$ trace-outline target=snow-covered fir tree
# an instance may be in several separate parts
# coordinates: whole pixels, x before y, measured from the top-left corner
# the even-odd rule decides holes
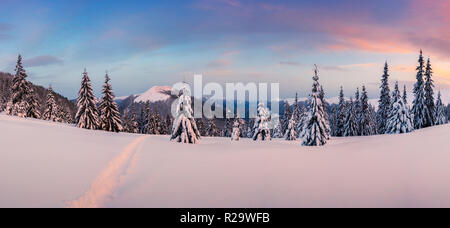
[[[280,123],[280,120],[279,119],[275,121],[272,132],[272,138],[283,138],[282,127]]]
[[[254,134],[254,127],[253,129],[254,123],[254,119],[250,119],[248,124],[247,127],[247,133],[246,137],[248,138],[252,138]]]
[[[134,102],[133,102],[131,106],[131,114],[129,130],[130,133],[139,133],[139,125],[137,119],[136,108]]]
[[[324,112],[324,118],[325,118],[328,125],[326,125],[327,139],[330,139],[331,132],[331,128],[329,122],[329,115],[327,110],[327,106],[325,98],[325,93],[323,88],[322,85],[321,85],[319,89],[319,97],[322,103]]]
[[[207,136],[214,137],[220,136],[219,135],[219,133],[215,122],[215,118],[214,117],[209,120],[209,125],[207,131]]]
[[[32,87],[31,83],[27,82],[29,84],[28,86],[29,90],[28,95],[26,99],[27,106],[26,113],[26,117],[29,117],[39,119],[41,118],[40,108],[40,104],[38,99]]]
[[[171,139],[177,142],[184,143],[189,143],[194,144],[198,142],[200,138],[200,133],[197,127],[196,122],[193,116],[193,112],[191,104],[191,98],[185,86],[181,92],[180,98],[179,96],[176,111],[176,117],[173,124]]]
[[[359,116],[360,126],[359,134],[365,136],[374,134],[372,126],[373,126],[372,117],[371,119],[370,111],[370,107],[369,107],[367,91],[366,92],[365,86],[362,86],[362,93],[360,103],[360,112]]]
[[[148,134],[149,123],[151,115],[150,101],[146,101],[143,108],[141,110],[140,120],[141,120],[140,132],[143,134]],[[172,131],[172,124],[171,126],[171,133]]]
[[[160,114],[156,106],[153,112],[153,124],[154,128],[153,130],[153,134],[158,135],[162,134],[162,122],[161,124],[162,119]]]
[[[294,118],[297,123],[300,120],[301,114],[302,113],[300,107],[298,99],[298,93],[296,93],[295,98],[295,99],[292,112],[294,114]]]
[[[58,116],[58,108],[54,98],[52,86],[49,86],[47,94],[46,99],[45,109],[43,114],[42,117],[45,120],[52,121],[56,121]]]
[[[359,131],[358,130],[357,117],[357,113],[355,112],[356,102],[353,101],[353,98],[350,98],[350,100],[348,104],[348,108],[346,114],[345,120],[344,123],[344,127],[342,136],[348,137],[349,136],[357,136]]]
[[[253,140],[259,140],[263,141],[267,140],[271,140],[270,128],[269,127],[270,114],[269,112],[263,103],[264,102],[259,102],[257,111],[257,115],[255,119]]]
[[[296,125],[295,127],[297,138],[300,135],[303,130],[304,127],[309,119],[308,112],[305,105],[303,105],[301,109],[301,114],[298,121],[296,121]],[[295,115],[294,117],[294,122],[295,120]]]
[[[167,114],[165,120],[165,127],[166,125],[167,133],[165,133],[170,135],[171,134],[172,122],[172,116],[169,114]]]
[[[398,82],[396,82],[394,90],[392,94],[392,109],[389,116],[386,127],[386,132],[384,133],[390,134],[394,134],[407,133],[413,131],[413,126],[411,117],[409,111],[402,98],[398,86]]]
[[[221,135],[223,136],[221,137],[231,137],[232,133],[233,122],[232,122],[230,118],[224,118],[224,124],[223,131]]]
[[[388,65],[385,61],[384,72],[382,76],[380,88],[380,95],[377,115],[378,131],[380,134],[384,134],[386,131],[386,127],[388,118],[390,113],[391,105],[391,101],[389,85],[388,78],[389,80]]]
[[[287,100],[285,101],[284,102],[284,112],[282,120],[282,132],[285,133],[287,128],[288,128],[289,122],[292,116],[292,111],[290,106]]]
[[[419,61],[418,59],[419,64],[416,69],[417,71],[416,78],[416,82],[414,85],[414,91],[413,89],[414,97],[413,104],[411,112],[413,119],[414,129],[418,129],[422,128],[426,126],[426,116],[428,112],[427,107],[425,103],[424,80],[424,61],[423,57],[422,50],[420,50]]]
[[[233,124],[233,128],[231,138],[232,141],[239,141],[241,134],[241,124],[240,119],[237,115],[237,119],[236,117]]]
[[[6,108],[6,114],[11,115],[22,117],[31,117],[28,114],[30,107],[30,97],[33,93],[30,83],[26,79],[27,75],[25,70],[22,65],[22,58],[19,54],[15,70],[15,75],[12,81],[11,92],[11,96]]]
[[[131,125],[130,114],[127,108],[126,110],[124,110],[122,118],[122,124],[124,133],[125,132],[131,133]]]
[[[343,88],[341,85],[340,89],[339,98],[339,102],[337,110],[336,129],[336,136],[343,136],[344,134],[344,126],[346,121],[346,117],[347,113],[346,104],[344,96]]]
[[[407,99],[407,93],[406,86],[405,84],[403,90],[403,94],[402,98],[404,103],[408,108],[409,111],[409,107]]]
[[[337,118],[338,113],[338,109],[337,105],[332,105],[331,108],[330,124],[331,130],[331,136],[337,136],[337,122],[338,116]]]
[[[103,93],[103,97],[101,101],[99,106],[101,115],[100,116],[101,126],[100,126],[102,130],[113,132],[121,132],[123,129],[122,125],[119,111],[116,103],[114,100],[114,95],[110,83],[110,78],[107,72],[105,76],[105,81],[102,92]]]
[[[207,134],[207,130],[206,125],[205,123],[204,118],[199,118],[195,121],[197,121],[197,126],[201,136],[206,136]]]
[[[371,104],[369,104],[369,114],[371,123],[370,127],[371,131],[371,134],[374,135],[378,134],[377,116],[377,113],[375,107]]]
[[[292,141],[297,139],[297,136],[295,128],[296,127],[296,123],[293,115],[291,115],[291,117],[289,121],[288,127],[286,131],[284,136],[285,140]]]
[[[361,127],[360,128],[361,119],[360,121],[361,113],[361,103],[359,87],[357,87],[355,94],[354,106],[353,106],[355,114],[356,114],[356,123],[358,127],[358,135],[360,135],[360,131]]]
[[[320,146],[325,145],[329,136],[329,132],[326,130],[329,129],[329,122],[325,117],[325,113],[324,107],[320,98],[320,88],[318,71],[317,66],[314,70],[312,92],[309,99],[309,103],[310,107],[308,111],[308,118],[306,122],[300,135],[300,137],[302,140],[302,146]]]
[[[81,86],[80,91],[79,89],[77,104],[78,110],[76,114],[75,118],[77,125],[77,127],[89,129],[98,129],[100,124],[98,118],[98,111],[96,105],[96,99],[93,92],[88,74],[85,69],[82,79]]]
[[[436,119],[435,121],[436,113],[434,97],[434,90],[433,92],[434,85],[432,77],[432,70],[431,66],[430,59],[428,58],[424,76],[425,76],[425,83],[424,87],[425,97],[425,106],[427,107],[425,115],[425,122],[424,127],[427,127],[435,125]]]
[[[441,93],[439,90],[438,95],[436,101],[436,119],[436,125],[441,125],[446,124],[448,123],[448,119],[445,113],[446,109],[443,103],[442,102],[441,97]]]

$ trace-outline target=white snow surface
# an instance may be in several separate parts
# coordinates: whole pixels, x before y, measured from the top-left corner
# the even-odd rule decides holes
[[[148,136],[136,134],[112,133],[79,129],[70,125],[7,116],[0,113],[0,207],[450,207],[450,125],[437,126],[416,131],[409,134],[360,137],[332,138],[324,147],[301,147],[299,141],[286,141],[282,139],[255,142],[248,139],[233,141],[228,138],[203,138],[195,145],[170,142],[168,136]]]
[[[164,101],[170,98],[170,96],[169,94],[171,93],[172,87],[168,86],[154,86],[142,94],[139,94],[135,100],[135,102],[147,102],[145,101],[153,102]]]

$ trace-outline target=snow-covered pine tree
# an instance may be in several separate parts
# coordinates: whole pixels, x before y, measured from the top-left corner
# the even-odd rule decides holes
[[[288,128],[289,122],[292,116],[292,111],[290,106],[287,100],[285,101],[284,102],[284,114],[282,120],[282,132],[285,133],[287,128]]]
[[[309,118],[308,115],[308,110],[307,110],[305,105],[302,105],[300,119],[299,117],[299,121],[296,121],[296,127],[295,125],[296,135],[298,137],[300,135],[303,130],[303,128],[306,124]],[[295,117],[294,115],[294,119],[295,121]]]
[[[154,124],[153,122],[154,128],[154,134],[159,135],[161,134],[162,130],[162,125],[161,123],[162,119],[160,114],[157,108],[157,106],[156,105],[153,114],[154,115],[153,118]]]
[[[54,98],[53,91],[51,86],[49,86],[47,94],[46,99],[45,109],[42,117],[44,120],[51,121],[56,121],[58,114],[57,105]]]
[[[426,113],[428,113],[427,107],[425,103],[424,82],[424,61],[423,57],[422,50],[420,50],[419,61],[418,59],[419,64],[416,69],[417,71],[416,78],[416,82],[414,85],[414,91],[413,89],[414,97],[413,104],[411,112],[413,119],[414,129],[418,129],[422,128],[426,126]]]
[[[31,83],[27,82],[29,84],[28,86],[29,90],[28,95],[26,98],[27,105],[26,116],[27,117],[29,117],[39,119],[41,118],[40,107],[40,105],[37,97],[32,87]]]
[[[123,129],[122,125],[119,111],[116,103],[114,100],[114,96],[110,82],[110,78],[107,72],[105,76],[105,81],[102,92],[103,93],[103,97],[101,101],[99,106],[101,114],[100,116],[101,126],[100,126],[102,130],[113,132],[121,132]]]
[[[436,101],[436,121],[436,125],[441,125],[446,124],[448,123],[448,119],[445,112],[446,107],[443,104],[441,98],[441,93],[439,90],[438,95]]]
[[[200,138],[200,133],[198,130],[195,120],[193,116],[193,112],[191,104],[191,98],[186,88],[183,88],[181,92],[182,92],[181,96],[178,98],[178,102],[176,110],[176,118],[173,124],[171,139],[177,142],[194,144],[198,142]]]
[[[370,113],[368,101],[368,97],[367,92],[364,85],[362,87],[362,92],[360,104],[360,108],[361,108],[359,120],[360,120],[360,132],[359,130],[360,135],[366,136],[374,134],[373,133],[372,124],[372,119],[370,115]]]
[[[205,123],[204,118],[199,118],[195,121],[197,121],[197,126],[201,136],[206,136],[207,134],[206,124]]]
[[[330,121],[331,132],[331,136],[337,136],[337,122],[338,116],[337,118],[338,113],[338,109],[337,105],[332,105],[331,108],[331,112]]]
[[[264,102],[259,102],[258,107],[257,114],[254,125],[254,131],[253,140],[259,140],[263,141],[267,140],[271,140],[271,136],[270,132],[269,125],[270,114],[263,103]]]
[[[65,117],[66,123],[68,123],[72,124],[73,122],[73,117],[71,112],[69,108],[66,107],[65,112]]]
[[[215,121],[215,117],[214,117],[209,120],[209,124],[207,132],[207,135],[211,137],[215,137],[219,136],[219,134]]]
[[[340,89],[339,98],[339,102],[337,111],[336,130],[336,136],[343,136],[344,132],[344,124],[345,126],[347,112],[345,99],[344,96],[343,88],[341,85]]]
[[[30,94],[31,90],[30,85],[26,80],[27,75],[25,70],[22,65],[22,58],[19,54],[15,70],[15,75],[12,81],[11,92],[11,96],[6,108],[6,114],[11,115],[22,117],[28,117],[27,114],[29,107],[28,101]]]
[[[388,78],[389,80],[388,65],[386,60],[384,68],[384,72],[381,79],[380,92],[379,104],[378,109],[377,116],[378,132],[383,135],[386,131],[386,127],[387,121],[389,117],[391,106],[391,101],[389,85]]]
[[[353,107],[355,115],[358,135],[360,135],[361,123],[361,103],[359,87],[357,87],[357,89],[355,93],[355,99],[353,103]]]
[[[286,131],[284,136],[285,140],[292,141],[297,139],[296,130],[295,131],[296,123],[293,115],[291,115],[291,117],[289,121],[288,127]]]
[[[396,134],[407,133],[413,131],[413,126],[411,117],[409,111],[407,107],[404,103],[399,91],[398,84],[396,81],[394,90],[392,94],[392,108],[387,122],[386,129],[385,133],[390,134]]]
[[[131,114],[129,130],[130,133],[138,133],[139,131],[139,125],[137,121],[136,107],[135,106],[134,101],[131,106]]]
[[[125,109],[123,113],[122,120],[123,131],[126,132],[131,133],[131,125],[130,114],[128,110],[129,109]]]
[[[308,117],[306,122],[300,135],[300,138],[302,138],[302,146],[320,146],[325,145],[329,136],[329,132],[326,130],[329,129],[329,125],[328,121],[325,117],[323,106],[322,102],[319,96],[320,90],[319,78],[317,65],[314,70],[312,92],[309,99],[309,103],[310,107],[308,111]]]
[[[403,94],[402,98],[404,103],[408,108],[409,111],[408,103],[407,99],[407,95],[406,86],[405,84],[403,90]]]
[[[282,127],[280,123],[280,122],[279,118],[275,123],[273,127],[272,134],[272,138],[283,138]]]
[[[254,119],[251,118],[251,120],[250,118],[247,126],[247,133],[246,137],[248,138],[252,138],[254,134],[253,128],[254,124]]]
[[[169,114],[167,114],[165,120],[166,130],[167,128],[167,134],[169,135],[171,134],[172,126],[172,116]]]
[[[231,137],[232,133],[232,127],[234,126],[230,124],[234,123],[228,118],[224,118],[224,126],[223,131],[221,135],[223,136],[221,137]]]
[[[57,116],[56,121],[62,123],[67,123],[65,110],[63,109],[62,105],[57,105]]]
[[[98,111],[96,105],[96,99],[93,92],[88,74],[85,69],[82,79],[81,86],[80,91],[79,89],[77,104],[78,110],[75,117],[77,125],[77,127],[81,128],[92,129],[98,129],[100,124],[98,118]]]
[[[295,121],[298,122],[299,122],[301,116],[301,112],[299,103],[298,98],[298,93],[296,93],[295,97],[294,106],[292,112],[294,115]]]
[[[434,97],[434,93],[433,88],[434,86],[432,76],[432,70],[431,66],[430,59],[428,58],[424,76],[425,76],[424,93],[425,91],[425,104],[427,108],[426,110],[425,117],[425,123],[424,127],[427,127],[435,125],[436,120],[435,119],[436,115],[436,111]]]
[[[342,136],[348,137],[349,136],[357,136],[359,131],[358,132],[357,115],[355,112],[355,103],[353,100],[353,98],[350,98],[350,102],[349,102],[345,120],[343,134]]]
[[[233,129],[231,137],[232,142],[233,141],[239,141],[241,133],[241,124],[239,116],[237,116],[234,121],[233,125]]]
[[[369,114],[371,123],[370,127],[371,131],[371,134],[374,135],[378,134],[377,116],[377,113],[375,107],[371,104],[369,102]]]
[[[324,114],[324,118],[325,118],[328,125],[326,125],[327,139],[327,140],[330,139],[331,132],[331,128],[329,122],[329,116],[327,108],[327,106],[325,98],[325,93],[321,84],[319,92],[319,97],[322,103],[323,107]]]

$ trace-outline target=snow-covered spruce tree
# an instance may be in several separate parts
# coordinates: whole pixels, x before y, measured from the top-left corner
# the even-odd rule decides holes
[[[446,109],[442,102],[441,97],[441,93],[439,90],[438,95],[436,101],[436,125],[441,125],[449,123],[447,117],[445,113],[445,109]]]
[[[343,136],[344,132],[344,124],[345,126],[347,112],[345,99],[344,96],[343,88],[341,85],[340,89],[339,98],[339,102],[337,111],[336,128],[336,136]]]
[[[389,116],[386,127],[386,132],[384,133],[391,134],[396,134],[407,133],[413,131],[413,127],[412,120],[407,107],[404,103],[399,90],[398,86],[398,82],[396,82],[394,90],[392,94],[392,109]]]
[[[169,135],[171,134],[172,124],[172,116],[169,114],[167,114],[165,120],[165,125],[167,130],[167,134]]]
[[[362,88],[362,93],[360,103],[360,114],[359,118],[360,124],[360,129],[359,131],[360,135],[366,136],[374,134],[373,132],[372,125],[372,119],[370,115],[370,111],[369,108],[367,91],[366,90],[364,85]]]
[[[219,135],[219,133],[217,127],[215,123],[215,119],[214,117],[209,120],[209,124],[207,132],[207,136],[214,137],[220,136]]]
[[[132,133],[138,133],[139,131],[139,125],[137,121],[137,119],[136,108],[134,103],[133,101],[131,108],[131,112],[130,125],[129,132]]]
[[[418,59],[419,64],[416,69],[417,71],[416,78],[416,82],[414,85],[414,91],[413,89],[414,97],[413,104],[411,112],[413,119],[414,129],[418,129],[422,128],[426,126],[426,122],[425,118],[427,112],[428,114],[426,103],[425,105],[424,80],[424,61],[422,53],[422,49],[420,52],[419,61]]]
[[[325,93],[323,88],[322,85],[321,85],[319,89],[319,97],[322,103],[323,107],[324,114],[324,118],[325,118],[328,125],[326,125],[327,139],[327,140],[330,139],[331,132],[331,128],[329,122],[329,116],[327,108],[327,106],[325,98]]]
[[[27,82],[29,84],[28,86],[29,90],[28,95],[26,98],[27,107],[26,112],[26,117],[34,118],[39,119],[41,118],[40,107],[40,105],[37,97],[32,87],[31,83]]]
[[[140,119],[140,133],[144,134],[148,134],[147,129],[148,131],[149,118],[151,115],[150,102],[148,101],[146,101],[144,106],[141,110]],[[170,127],[171,131],[172,126],[172,124]]]
[[[253,140],[259,140],[263,141],[267,140],[271,140],[271,137],[269,125],[270,114],[269,112],[263,103],[264,102],[259,102],[258,106],[257,115],[255,119]]]
[[[99,106],[101,115],[100,114],[101,128],[103,130],[113,132],[119,132],[123,130],[119,111],[116,103],[114,100],[114,95],[112,91],[112,88],[109,82],[110,80],[108,73],[106,73],[105,77],[105,81],[102,92],[103,93],[103,97],[101,101]]]
[[[318,71],[317,66],[314,70],[312,92],[309,99],[309,103],[310,107],[308,113],[308,117],[306,122],[300,135],[300,137],[302,140],[302,146],[320,146],[325,145],[329,137],[327,129],[329,129],[329,125],[328,121],[325,117],[323,106],[322,102],[319,96],[320,90]]]
[[[51,86],[49,86],[47,94],[46,99],[45,109],[42,117],[44,120],[51,121],[56,121],[58,114],[57,105],[54,98],[53,91]]]
[[[424,127],[427,127],[435,125],[436,120],[435,119],[436,115],[436,111],[434,97],[434,93],[433,88],[434,86],[432,78],[432,70],[430,60],[428,57],[426,68],[425,71],[425,83],[424,87],[425,97],[425,104],[427,108],[426,110],[425,117],[425,122]]]
[[[405,84],[403,90],[403,94],[402,98],[404,103],[408,108],[409,111],[408,103],[407,99],[407,95],[406,86]]]
[[[186,88],[183,88],[181,92],[182,92],[181,96],[178,98],[178,102],[176,110],[176,118],[174,121],[172,131],[171,140],[175,140],[176,142],[185,143],[189,143],[194,144],[198,142],[200,138],[200,133],[197,128],[195,120],[193,116],[193,112],[191,104],[191,98]]]
[[[284,102],[284,112],[282,120],[282,132],[285,133],[287,128],[288,128],[289,122],[292,116],[292,112],[289,104],[287,100],[285,101]]]
[[[349,102],[345,120],[343,134],[342,136],[348,137],[349,136],[357,136],[358,134],[357,114],[355,112],[355,103],[353,100],[353,98],[350,98],[350,102]]]
[[[357,127],[357,130],[358,134],[356,135],[360,135],[360,131],[361,127],[360,128],[361,122],[361,103],[359,87],[357,87],[357,89],[355,93],[355,98],[353,107],[355,115]]]
[[[67,123],[65,110],[63,108],[61,105],[57,105],[57,116],[56,121],[62,123]]]
[[[282,127],[280,123],[280,122],[279,118],[275,123],[273,127],[272,134],[272,138],[283,138]]]
[[[129,109],[125,109],[123,113],[122,120],[123,131],[126,132],[130,133],[131,131],[131,127],[130,114],[128,110]]]
[[[233,125],[233,129],[231,137],[232,142],[233,141],[239,141],[241,133],[241,125],[240,118],[238,117],[236,118],[235,119]]]
[[[79,89],[77,104],[78,110],[75,117],[76,123],[78,128],[94,129],[98,129],[100,124],[98,118],[98,111],[96,105],[96,99],[93,92],[88,74],[85,69],[83,74],[80,91]]]
[[[389,85],[388,78],[389,80],[388,65],[385,61],[384,72],[381,79],[380,92],[379,104],[378,108],[377,117],[378,131],[380,134],[384,134],[386,132],[386,128],[387,120],[389,117],[391,106],[391,101]]]
[[[377,113],[375,107],[371,104],[369,104],[369,114],[371,123],[370,127],[371,131],[371,134],[374,135],[378,134],[377,116]]]
[[[288,127],[286,131],[284,136],[285,140],[292,141],[297,139],[296,130],[295,131],[296,124],[295,120],[293,115],[292,115],[289,121]]]
[[[301,112],[299,103],[298,98],[298,93],[296,93],[295,98],[295,99],[292,112],[294,114],[294,118],[297,123],[299,121],[301,116]]]
[[[304,127],[309,119],[308,114],[308,110],[307,110],[305,105],[303,105],[301,109],[301,114],[298,122],[297,120],[296,123],[295,129],[297,137],[300,135],[303,130]],[[294,119],[295,121],[295,117],[294,115]]]
[[[231,137],[232,133],[232,126],[234,126],[230,124],[234,123],[228,118],[224,118],[224,126],[223,131],[221,135],[223,137]]]
[[[28,98],[30,95],[31,90],[30,85],[26,80],[27,75],[25,70],[22,65],[22,58],[19,54],[15,70],[15,75],[12,81],[11,92],[11,96],[6,108],[6,114],[11,115],[22,117],[27,117],[27,113],[29,108]]]
[[[199,130],[201,136],[206,136],[207,134],[206,124],[205,123],[204,118],[199,118],[195,121],[197,121],[198,130]]]
[[[254,128],[253,130],[254,123],[254,119],[249,119],[249,122],[247,126],[247,133],[246,137],[248,138],[252,138],[254,134]]]
[[[153,114],[153,118],[154,124],[153,122],[154,128],[154,134],[159,135],[161,135],[162,129],[162,122],[161,124],[162,119],[160,114],[156,106],[155,107]]]

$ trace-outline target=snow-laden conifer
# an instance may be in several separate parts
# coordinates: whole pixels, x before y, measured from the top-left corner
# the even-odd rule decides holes
[[[369,107],[367,91],[366,92],[365,86],[362,86],[362,93],[360,101],[360,114],[359,112],[360,129],[359,131],[360,135],[366,136],[375,134],[373,126],[374,126],[373,119],[371,116],[370,107]]]
[[[255,119],[254,128],[253,140],[260,140],[264,141],[267,140],[271,140],[270,128],[269,127],[270,114],[268,110],[263,103],[264,102],[259,102],[257,111],[257,115]]]
[[[91,86],[91,82],[87,72],[86,73],[86,69],[83,74],[81,85],[78,95],[77,105],[78,109],[75,118],[77,125],[77,127],[81,128],[92,129],[99,129],[100,125],[98,118],[98,111],[96,105],[96,100]]]
[[[120,115],[116,102],[114,101],[114,97],[115,97],[110,84],[110,79],[108,74],[106,73],[105,77],[105,81],[102,92],[103,93],[103,97],[101,101],[99,106],[101,115],[100,114],[101,128],[103,130],[113,132],[119,132],[123,130]]]
[[[441,97],[441,93],[439,90],[438,95],[436,101],[436,125],[438,125],[447,124],[448,122],[447,115],[446,117],[445,110],[446,108],[442,102]]]
[[[418,129],[422,128],[426,126],[426,116],[428,112],[427,107],[425,103],[425,94],[424,89],[425,85],[424,80],[424,61],[423,57],[422,50],[420,50],[419,61],[418,59],[419,64],[416,69],[417,70],[416,79],[416,83],[414,84],[414,88],[413,92],[414,94],[414,98],[412,107],[411,112],[413,119],[414,129]]]
[[[318,71],[317,66],[314,70],[312,92],[309,99],[309,105],[308,116],[305,124],[299,137],[302,139],[302,146],[320,146],[325,145],[329,136],[327,129],[329,129],[329,125],[328,121],[325,117],[324,111],[325,113],[324,107],[321,100],[319,96],[320,90]]]
[[[382,76],[380,88],[380,95],[377,115],[378,131],[380,134],[384,134],[386,131],[387,120],[389,116],[391,107],[391,101],[389,85],[388,78],[389,80],[388,65],[385,61],[384,72]]]
[[[286,131],[284,136],[285,138],[285,140],[292,141],[297,139],[296,128],[295,130],[296,124],[296,123],[292,114],[291,117],[289,121],[288,127]]]
[[[30,109],[30,97],[33,92],[30,83],[26,79],[27,75],[25,70],[22,65],[22,56],[19,54],[15,70],[15,75],[12,81],[11,90],[11,96],[6,108],[6,114],[11,115],[22,117],[29,117],[28,113]]]
[[[427,127],[435,125],[436,120],[435,119],[436,115],[436,111],[434,97],[434,90],[433,92],[434,85],[432,77],[432,70],[431,66],[430,59],[428,58],[425,70],[425,75],[424,73],[425,79],[424,89],[425,95],[425,106],[427,107],[425,115],[425,125],[423,126]]]
[[[353,101],[353,98],[350,98],[350,102],[348,104],[348,108],[346,114],[344,126],[343,136],[357,136],[359,131],[358,132],[357,115],[355,111],[356,104],[356,102]]]
[[[197,128],[196,122],[193,116],[193,111],[191,105],[191,97],[185,86],[181,92],[176,109],[176,117],[173,123],[172,133],[171,140],[182,143],[189,143],[193,144],[198,143],[200,137],[200,133]]]
[[[235,119],[233,124],[233,128],[231,138],[232,141],[239,141],[241,133],[241,125],[240,118],[238,117],[236,118]]]
[[[42,118],[45,120],[52,121],[56,121],[58,117],[58,108],[54,98],[52,86],[49,86],[47,94],[46,99],[45,109]]]
[[[411,117],[409,111],[402,98],[398,86],[398,82],[396,82],[394,90],[392,94],[392,108],[387,122],[386,129],[386,134],[394,134],[407,133],[413,131],[413,126]]]
[[[344,130],[344,124],[345,126],[347,112],[345,99],[344,96],[343,88],[341,85],[340,89],[339,98],[339,102],[337,110],[336,129],[336,136],[343,136]]]

